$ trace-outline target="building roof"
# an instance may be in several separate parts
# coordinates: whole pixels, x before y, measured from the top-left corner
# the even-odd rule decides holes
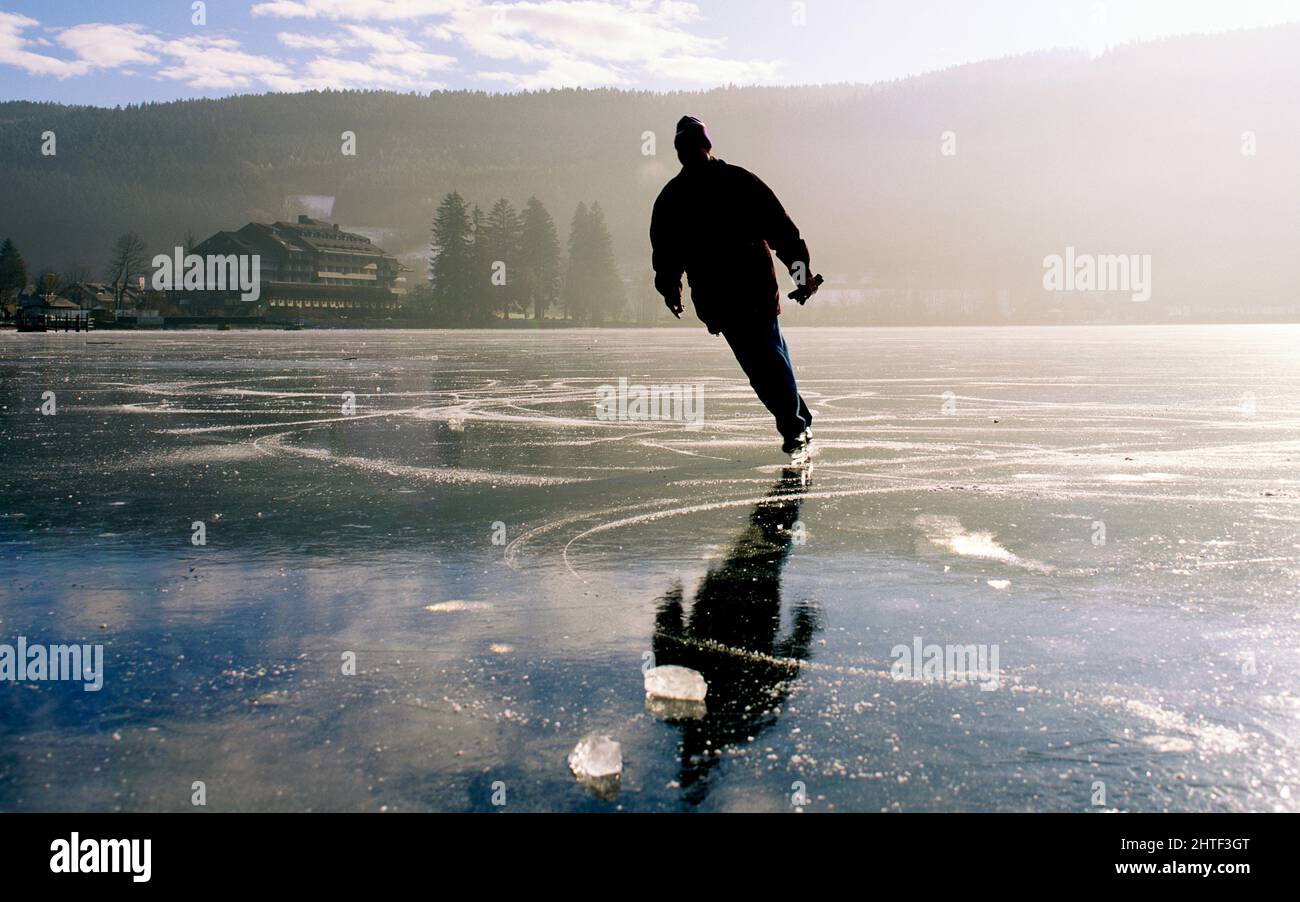
[[[80,305],[65,298],[56,296],[48,299],[44,296],[30,295],[21,298],[21,306],[28,309],[34,308],[47,309],[70,309],[77,310],[81,309]]]
[[[281,241],[321,253],[342,253],[372,256],[388,256],[384,250],[373,244],[369,238],[355,233],[344,231],[337,225],[313,219],[301,214],[295,223],[279,221],[264,227],[273,231]]]
[[[63,288],[64,293],[68,295],[80,295],[89,297],[102,302],[110,302],[114,300],[113,286],[100,282],[80,281]],[[139,293],[138,287],[128,284],[125,288],[124,295],[133,296]]]

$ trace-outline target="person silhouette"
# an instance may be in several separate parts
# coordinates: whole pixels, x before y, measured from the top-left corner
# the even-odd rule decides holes
[[[789,296],[803,305],[820,286],[822,276],[811,277],[809,247],[771,189],[752,173],[712,156],[712,144],[703,121],[686,115],[678,122],[674,144],[683,169],[663,187],[654,205],[650,229],[655,287],[675,317],[682,316],[682,276],[688,277],[695,312],[712,334],[723,334],[757,396],[774,417],[786,453],[801,454],[811,440],[812,415],[798,390],[789,351],[779,324],[780,294],[770,251],[774,250],[798,286]]]
[[[782,478],[753,510],[748,523],[719,564],[709,569],[697,588],[688,614],[681,585],[671,588],[657,603],[653,647],[656,665],[676,664],[699,671],[709,685],[704,716],[673,721],[682,732],[679,780],[685,802],[697,806],[708,794],[710,773],[719,760],[717,753],[729,745],[743,742],[776,724],[778,710],[800,668],[796,662],[808,659],[813,638],[821,626],[817,608],[805,601],[792,606],[790,633],[781,638],[781,574],[797,535],[800,501],[807,475],[788,468]]]

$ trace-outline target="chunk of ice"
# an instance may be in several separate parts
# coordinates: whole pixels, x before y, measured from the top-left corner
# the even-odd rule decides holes
[[[694,702],[703,702],[709,688],[703,676],[695,670],[675,665],[663,665],[647,670],[644,675],[644,688],[648,697]]]
[[[591,733],[587,735],[577,744],[568,757],[568,765],[579,781],[598,781],[616,779],[621,775],[623,765],[620,744],[607,735]]]

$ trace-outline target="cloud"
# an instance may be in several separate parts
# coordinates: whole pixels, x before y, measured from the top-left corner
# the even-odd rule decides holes
[[[478,73],[478,77],[484,80],[501,82],[522,90],[543,90],[559,86],[580,87],[614,86],[627,83],[629,79],[616,70],[599,64],[571,58],[552,59],[543,69],[530,73],[516,73],[496,71]]]
[[[448,69],[455,65],[457,61],[455,57],[427,52],[421,45],[397,31],[388,31],[350,24],[347,29],[355,43],[367,47],[373,51],[368,61],[373,67],[391,69],[415,76],[425,75],[431,72]]]
[[[275,90],[300,90],[298,83],[289,67],[282,62],[242,51],[238,42],[231,39],[192,36],[163,42],[160,50],[174,61],[157,72],[158,77],[182,82],[194,88],[225,90],[262,86]]]
[[[323,54],[302,64],[247,52],[236,39],[215,35],[191,35],[170,39],[151,32],[144,25],[87,23],[56,31],[56,43],[76,58],[70,60],[32,52],[28,47],[53,45],[46,38],[29,38],[24,33],[41,25],[37,20],[16,14],[0,13],[0,65],[16,66],[29,73],[62,79],[104,69],[115,69],[126,75],[144,71],[156,78],[178,82],[199,90],[229,91],[258,89],[288,92],[329,88],[435,89],[443,86],[426,76],[456,64],[453,56],[428,52],[420,44],[399,33],[361,26],[349,26],[335,37],[286,33],[276,36],[284,46]],[[343,48],[359,48],[370,53],[367,60],[350,60],[337,57]]]
[[[453,68],[458,61],[453,56],[428,52],[422,45],[399,31],[360,25],[346,25],[336,36],[327,38],[283,32],[276,37],[287,47],[325,51],[304,64],[295,80],[299,90],[306,90],[342,87],[399,90],[434,90],[444,87],[442,83],[430,80],[429,74]],[[352,48],[370,52],[365,59],[345,58],[341,54]]]
[[[578,86],[626,85],[648,75],[664,80],[704,85],[728,83],[769,83],[781,80],[781,65],[778,61],[728,58],[723,39],[702,36],[687,29],[704,18],[697,4],[681,0],[523,0],[486,3],[481,0],[275,0],[254,5],[254,15],[370,22],[437,18],[422,28],[423,37],[464,47],[471,55],[494,61],[518,64],[525,72],[488,68],[476,77],[524,89]],[[363,25],[345,24],[353,39],[366,37],[395,43],[391,49],[371,44],[381,56],[371,57],[371,65],[385,63],[418,74],[433,70],[432,61],[387,59],[390,55],[422,53],[412,46],[398,47],[397,40],[411,44],[409,37]],[[449,62],[435,68],[450,68]]]
[[[240,51],[238,42],[228,39],[192,36],[173,40],[163,38],[139,24],[86,23],[56,30],[57,44],[74,55],[76,59],[68,60],[30,53],[21,32],[41,25],[36,19],[0,12],[0,64],[14,65],[34,75],[50,75],[60,79],[88,74],[94,71],[117,69],[130,74],[143,67],[152,67],[156,77],[184,82],[194,88],[221,89],[286,86],[292,84],[290,71],[283,63]],[[38,43],[48,45],[42,38]]]
[[[286,32],[279,32],[276,39],[283,45],[292,49],[336,50],[340,49],[340,42],[334,38],[317,36],[306,34]]]
[[[127,65],[156,63],[159,59],[154,52],[161,43],[159,39],[145,31],[141,25],[121,25],[94,23],[88,23],[70,27],[59,32],[57,38],[59,44],[76,54],[78,60],[96,68],[115,68]]]
[[[643,63],[664,55],[703,54],[721,49],[723,40],[700,37],[680,28],[685,4],[671,4],[669,16],[660,15],[660,8],[642,4],[609,3],[596,0],[547,0],[543,2],[500,3],[462,10],[453,14],[441,30],[457,37],[462,43],[481,55],[501,59],[538,59],[562,51],[575,57],[622,63]]]
[[[347,20],[360,21],[390,21],[409,20],[448,13],[466,5],[474,4],[478,0],[269,0],[269,2],[254,3],[250,10],[253,16],[267,16],[283,18]]]
[[[377,66],[365,61],[343,59],[335,57],[321,57],[311,60],[306,66],[304,76],[298,79],[301,89],[322,89],[343,86],[359,88],[398,90],[435,90],[443,86],[439,83],[429,81],[423,77],[414,77],[409,73],[385,67]]]
[[[633,85],[647,80],[694,85],[769,83],[782,80],[780,62],[730,57],[724,40],[695,33],[703,18],[698,5],[683,0],[278,0],[266,0],[252,5],[253,16],[328,22],[321,28],[276,33],[277,42],[290,52],[273,57],[246,51],[238,41],[220,34],[165,37],[140,24],[87,23],[46,31],[55,41],[34,33],[41,23],[26,16],[0,12],[0,65],[15,66],[31,74],[65,79],[99,70],[146,74],[202,90],[256,90],[295,91],[328,88],[384,88],[396,90],[434,90],[445,86],[434,77],[457,68],[477,70],[476,79],[520,89]],[[59,58],[34,49],[56,46],[73,58]]]
[[[23,32],[39,25],[39,21],[14,13],[0,12],[0,64],[16,67],[32,75],[51,76],[61,80],[69,77],[87,74],[93,67],[88,61],[68,61],[45,55],[34,53],[26,49],[31,42],[39,45],[49,43],[42,41],[30,41],[24,37]]]

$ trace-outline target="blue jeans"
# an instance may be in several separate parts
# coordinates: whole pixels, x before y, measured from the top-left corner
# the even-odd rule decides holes
[[[755,322],[727,326],[721,330],[759,399],[775,418],[777,427],[784,439],[795,438],[812,425],[812,416],[798,390],[788,349],[780,328],[778,318],[774,316],[769,320],[765,319]]]

